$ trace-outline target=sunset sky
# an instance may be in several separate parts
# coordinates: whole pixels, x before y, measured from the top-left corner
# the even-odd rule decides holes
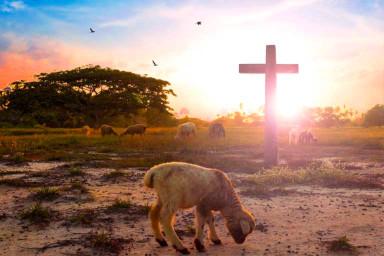
[[[281,0],[209,1],[202,0],[186,1],[148,1],[144,0],[126,1],[93,1],[36,0],[24,1],[0,0],[0,89],[15,80],[32,79],[34,74],[72,68],[88,64],[95,64],[144,74],[169,81],[178,96],[170,101],[176,112],[185,107],[194,116],[209,118],[238,109],[241,102],[247,112],[255,111],[264,102],[264,76],[238,74],[238,63],[263,63],[265,59],[265,44],[277,44],[277,63],[296,63],[300,65],[300,74],[278,75],[278,103],[281,111],[288,114],[301,106],[347,105],[363,112],[375,104],[384,104],[384,0],[320,0],[303,0],[285,1]],[[152,59],[159,63],[157,67],[152,66]],[[202,20],[202,27],[194,24]],[[97,33],[89,33],[91,26]]]

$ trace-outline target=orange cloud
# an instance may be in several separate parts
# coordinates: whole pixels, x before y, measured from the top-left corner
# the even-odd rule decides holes
[[[89,49],[77,46],[74,46],[46,38],[36,38],[29,40],[8,35],[7,37],[9,44],[0,53],[0,88],[2,88],[14,81],[23,80],[30,80],[34,78],[34,75],[44,72],[51,72],[57,70],[68,69],[83,65],[96,63],[95,64],[107,65],[110,64],[104,54],[100,54],[96,51],[89,50]]]
[[[0,86],[3,87],[8,84],[14,81],[21,80],[29,80],[33,78],[33,76],[39,73],[48,71],[52,71],[58,68],[66,68],[70,66],[70,56],[63,52],[58,52],[57,49],[53,50],[48,48],[45,49],[41,48],[38,54],[44,55],[40,57],[34,55],[37,53],[25,52],[15,52],[9,51],[1,53],[0,58],[2,62],[0,66],[0,73],[2,74],[0,77]]]

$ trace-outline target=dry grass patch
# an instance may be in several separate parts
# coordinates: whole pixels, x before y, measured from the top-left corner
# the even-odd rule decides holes
[[[344,170],[323,165],[312,167],[302,168],[297,170],[293,170],[285,167],[278,167],[270,169],[264,171],[246,178],[242,180],[241,184],[256,185],[261,187],[264,186],[276,186],[291,185],[304,184],[317,185],[334,188],[355,188],[376,189],[383,188],[383,184],[374,179],[369,178],[350,173]]]
[[[96,219],[97,218],[97,214],[95,210],[93,209],[84,209],[76,213],[68,218],[68,223],[72,225],[83,225],[88,226],[92,224]]]
[[[332,252],[341,252],[348,253],[348,255],[354,255],[358,254],[357,249],[355,246],[350,243],[349,239],[345,236],[344,236],[332,241],[327,242],[328,246],[328,250]]]
[[[51,201],[59,197],[60,195],[59,189],[55,187],[43,187],[39,189],[33,194],[33,198],[42,201]]]
[[[20,213],[20,218],[24,220],[28,220],[33,223],[39,224],[40,223],[49,223],[52,217],[53,217],[53,213],[51,209],[50,208],[44,207],[39,203],[37,203],[24,210]]]
[[[89,189],[81,182],[79,181],[72,181],[69,187],[66,188],[66,191],[77,191],[81,194],[85,194],[90,193]]]
[[[287,196],[300,193],[294,190],[289,190],[282,188],[271,188],[264,185],[262,185],[258,184],[241,191],[240,192],[241,195],[250,197],[254,197],[264,199],[268,199],[277,196]]]
[[[98,253],[103,254],[108,253],[112,253],[117,255],[124,249],[124,245],[128,243],[128,244],[133,242],[133,239],[116,238],[111,235],[113,234],[103,231],[94,231],[96,232],[92,232],[85,238],[89,245],[92,249],[97,250]]]
[[[63,191],[67,193],[65,194],[64,198],[68,201],[83,202],[88,202],[96,200],[94,194],[90,191],[88,187],[84,185],[84,183],[80,181],[71,181],[71,183],[63,188]]]
[[[16,153],[9,158],[7,159],[8,163],[8,164],[13,165],[18,165],[23,164],[27,162],[27,160],[24,155],[23,153],[19,152]]]
[[[107,212],[118,213],[126,213],[132,216],[132,217],[137,216],[144,216],[148,215],[150,207],[149,205],[144,205],[146,206],[135,204],[128,200],[125,200],[117,198],[112,205],[109,206],[106,210]]]
[[[108,180],[112,179],[114,180],[125,176],[127,174],[120,170],[115,170],[113,171],[112,171],[104,175],[103,174],[103,178],[107,179]]]
[[[136,170],[132,170],[127,172],[120,170],[114,170],[102,176],[105,180],[112,181],[116,181],[121,180],[134,182],[138,181],[142,179],[145,173]]]
[[[118,198],[117,198],[112,205],[107,208],[111,211],[119,211],[132,208],[133,206],[133,205],[129,200],[125,200]]]
[[[79,168],[77,167],[71,167],[68,171],[68,175],[71,176],[84,176],[87,174]]]

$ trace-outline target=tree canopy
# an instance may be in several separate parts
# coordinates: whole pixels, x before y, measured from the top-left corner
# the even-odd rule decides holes
[[[173,118],[169,104],[168,97],[175,94],[172,89],[166,88],[171,84],[166,81],[140,75],[130,72],[96,66],[86,66],[69,70],[50,73],[43,73],[36,76],[36,81],[19,81],[12,83],[10,91],[3,91],[0,95],[0,122],[8,122],[14,125],[23,125],[44,124],[51,127],[79,127],[86,124],[97,127],[104,123],[112,122],[114,119],[125,120],[126,125],[133,121],[134,117],[138,115],[143,116],[148,124],[160,124],[164,122],[168,122]]]
[[[364,117],[364,125],[367,126],[383,126],[384,124],[384,105],[377,104],[366,113]]]

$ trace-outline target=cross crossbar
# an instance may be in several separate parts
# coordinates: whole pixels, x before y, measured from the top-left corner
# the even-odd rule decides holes
[[[266,64],[240,64],[239,67],[239,73],[266,73]],[[299,69],[299,68],[298,64],[277,64],[275,65],[276,73],[298,73]]]

